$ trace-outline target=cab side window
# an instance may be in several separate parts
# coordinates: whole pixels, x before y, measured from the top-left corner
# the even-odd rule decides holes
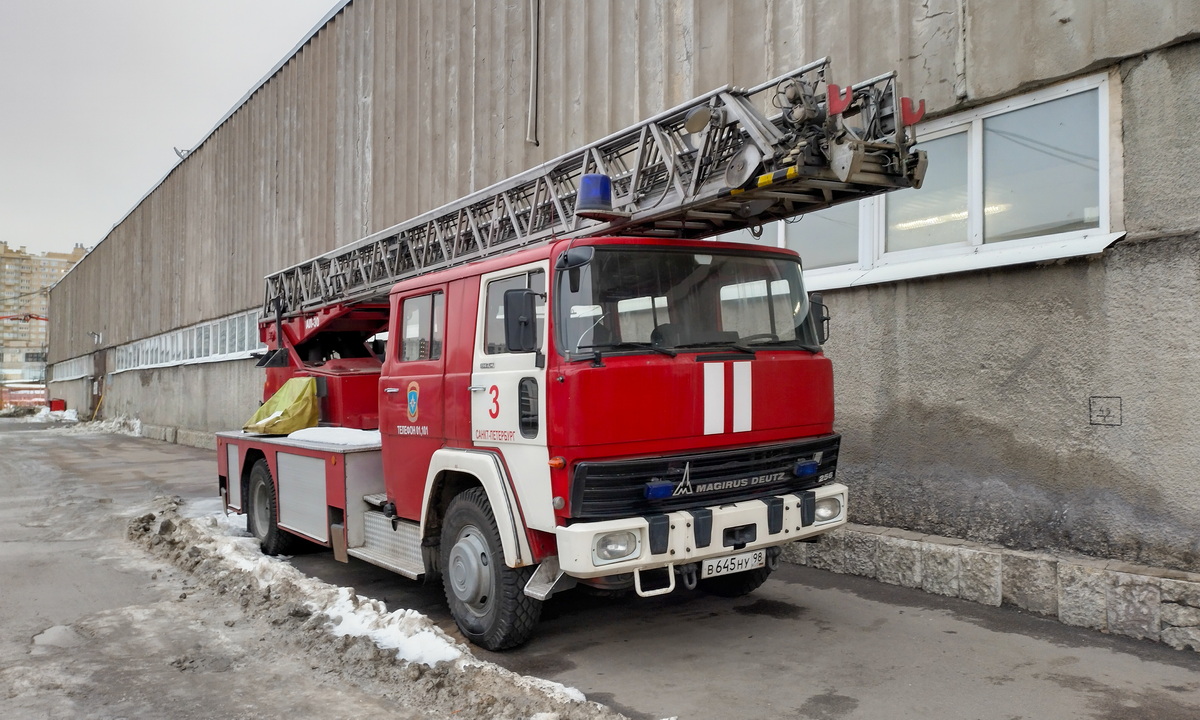
[[[444,293],[437,293],[404,299],[402,307],[400,332],[403,338],[399,344],[401,361],[433,360],[441,357],[444,340]]]
[[[503,298],[506,291],[514,289],[531,289],[545,296],[546,280],[545,273],[539,270],[489,282],[486,289],[486,314],[484,332],[485,354],[498,354],[507,352],[505,344]],[[544,299],[538,302],[537,315],[537,337],[540,344],[543,335],[545,316]]]

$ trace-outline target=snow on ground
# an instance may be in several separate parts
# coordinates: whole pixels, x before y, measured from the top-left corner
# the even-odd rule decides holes
[[[75,422],[72,424],[50,429],[51,432],[70,434],[91,434],[102,433],[119,434],[136,437],[141,437],[141,420],[121,417],[96,421]],[[64,413],[74,413],[74,410],[68,410]]]
[[[50,422],[71,423],[78,423],[78,417],[76,409],[71,409],[60,411],[51,411],[48,406],[43,406],[37,413],[23,417],[27,422],[46,423]]]
[[[543,679],[520,675],[474,657],[469,647],[454,640],[423,614],[405,608],[389,612],[382,602],[358,595],[352,589],[334,586],[308,577],[283,560],[262,555],[257,541],[246,532],[245,516],[226,516],[219,504],[208,501],[182,506],[178,499],[159,498],[153,511],[130,522],[129,536],[189,572],[199,581],[267,616],[289,640],[325,667],[336,666],[349,682],[384,681],[384,691],[402,694],[406,700],[447,708],[446,715],[473,720],[488,718],[527,718],[541,720],[604,720],[624,717],[607,708],[588,701],[580,691]]]
[[[314,427],[296,431],[288,435],[289,439],[343,446],[358,447],[378,447],[381,443],[381,435],[379,430],[363,430],[339,427]]]

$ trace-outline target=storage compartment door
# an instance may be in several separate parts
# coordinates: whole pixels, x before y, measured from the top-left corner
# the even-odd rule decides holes
[[[328,542],[326,464],[324,459],[280,452],[277,456],[279,525],[322,542]]]

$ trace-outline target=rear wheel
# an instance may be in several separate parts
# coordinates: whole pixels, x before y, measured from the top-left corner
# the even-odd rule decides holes
[[[253,465],[250,472],[248,487],[248,529],[259,541],[262,552],[268,555],[286,554],[293,550],[299,539],[277,526],[278,508],[275,486],[266,459],[259,459]]]
[[[475,487],[455,497],[448,507],[442,526],[440,554],[443,583],[448,604],[458,627],[471,642],[493,651],[513,648],[528,640],[540,616],[541,602],[524,594],[524,587],[535,568],[511,568],[506,565],[497,524],[483,488]]]
[[[714,577],[700,580],[697,587],[705,592],[722,597],[734,598],[746,595],[754,591],[766,581],[773,570],[769,567],[764,567],[733,574]]]

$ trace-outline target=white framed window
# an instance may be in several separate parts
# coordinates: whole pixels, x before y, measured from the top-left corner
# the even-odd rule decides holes
[[[1110,181],[1118,171],[1112,165],[1109,75],[1100,73],[925,123],[917,127],[918,148],[929,154],[928,170],[921,190],[901,190],[822,210],[778,225],[778,243],[801,252],[808,289],[822,290],[1099,253],[1124,234],[1114,224]]]
[[[250,358],[252,353],[265,349],[265,345],[259,341],[257,329],[259,313],[254,310],[149,337],[112,349],[110,359],[114,373],[146,368]],[[54,364],[53,376],[57,381],[63,373],[75,373],[78,359]]]

